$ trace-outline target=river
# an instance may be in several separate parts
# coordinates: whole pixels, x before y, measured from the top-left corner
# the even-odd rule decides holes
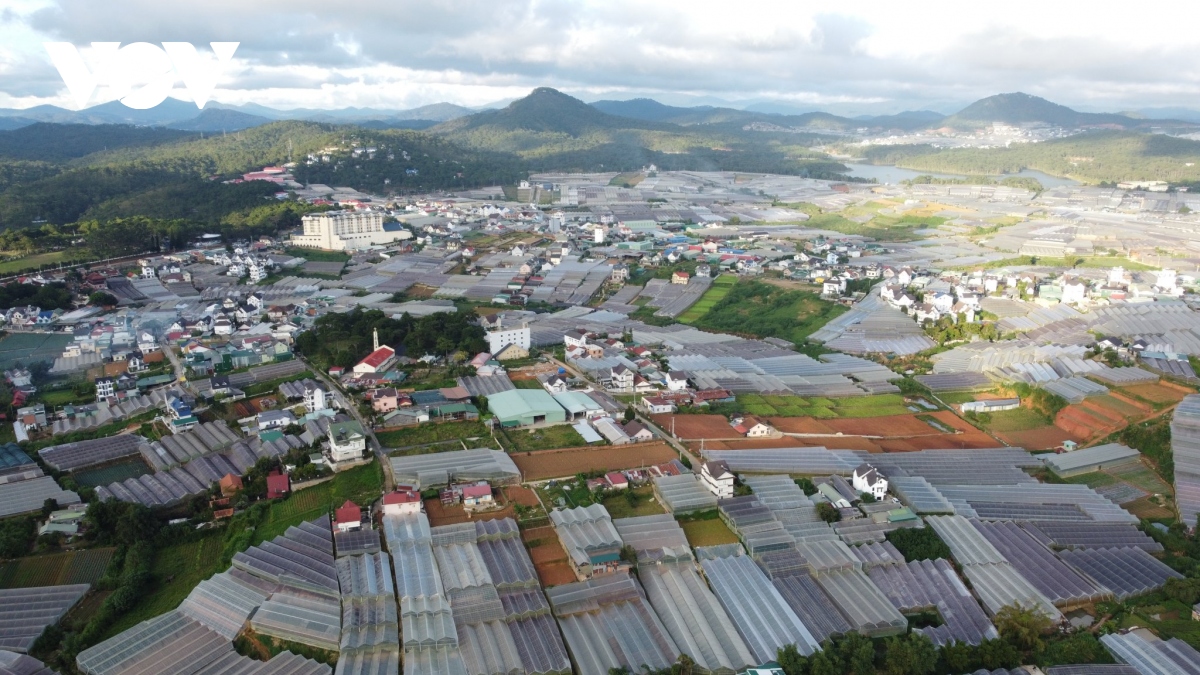
[[[880,184],[897,184],[901,181],[914,179],[919,176],[926,175],[946,179],[961,179],[967,176],[914,170],[892,166],[849,163],[844,163],[850,170],[847,175],[869,179],[873,178]],[[1048,175],[1039,171],[1025,169],[1016,174],[1006,174],[996,178],[1003,178],[1011,176],[1036,179],[1045,187],[1050,188],[1071,185],[1079,185],[1080,183],[1072,179]]]

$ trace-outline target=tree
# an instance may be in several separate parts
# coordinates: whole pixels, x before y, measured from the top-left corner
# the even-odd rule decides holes
[[[1189,579],[1169,579],[1164,586],[1163,592],[1168,598],[1176,600],[1188,605],[1193,605],[1200,601],[1200,579],[1193,578]]]
[[[624,412],[624,422],[627,424],[631,422],[636,418],[636,414],[632,406],[627,406]]]
[[[951,559],[951,553],[948,546],[944,543],[932,528],[906,528],[889,532],[885,536],[887,540],[897,548],[907,561],[946,559]]]
[[[964,673],[971,672],[975,667],[976,659],[975,648],[971,645],[956,641],[940,648],[940,656],[943,670],[952,673]]]
[[[110,293],[102,291],[97,291],[88,296],[88,303],[94,306],[113,307],[117,305],[119,301],[115,296]]]
[[[989,670],[1004,668],[1013,668],[1020,664],[1021,656],[1019,650],[1010,643],[1000,638],[982,641],[977,650],[979,667]]]
[[[1114,662],[1110,654],[1099,641],[1096,636],[1088,632],[1081,632],[1069,636],[1064,639],[1049,642],[1044,650],[1037,656],[1037,665],[1044,667],[1073,664],[1108,664]]]
[[[1031,651],[1040,649],[1042,645],[1041,635],[1050,631],[1053,625],[1050,619],[1034,607],[1026,608],[1019,602],[1014,604],[1004,606],[995,616],[993,621],[1001,637],[1021,651]]]
[[[809,668],[809,660],[801,654],[795,644],[789,644],[778,649],[776,659],[786,675],[807,675]]]
[[[817,492],[817,488],[810,478],[802,477],[796,479],[794,481],[804,492],[806,496],[811,496]]]
[[[841,518],[840,511],[828,502],[821,502],[816,505],[816,510],[819,517],[824,521],[828,523],[838,522]]]
[[[937,651],[930,639],[922,634],[913,633],[905,637],[893,637],[887,641],[884,670],[887,675],[926,675],[933,672],[937,666],[938,656]]]
[[[815,654],[809,659],[810,667],[810,675],[845,675],[843,665],[836,655],[832,654],[828,648]]]

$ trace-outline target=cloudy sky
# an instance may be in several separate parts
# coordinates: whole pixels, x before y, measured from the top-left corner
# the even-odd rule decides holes
[[[777,102],[801,109],[825,109],[845,114],[893,112],[925,108],[949,113],[976,99],[999,92],[1024,91],[1084,110],[1123,110],[1172,106],[1200,108],[1200,56],[1195,37],[1200,2],[1169,0],[1155,4],[1152,15],[1141,15],[1127,2],[1052,0],[974,3],[960,0],[809,2],[798,0],[596,0],[365,0],[343,3],[292,0],[288,2],[119,0],[0,0],[0,107],[24,107],[46,103],[77,109],[42,43],[189,41],[207,53],[209,41],[241,42],[212,98],[230,104],[256,103],[278,108],[410,107],[443,101],[478,106],[523,96],[534,86],[552,86],[584,99],[652,97],[673,104]],[[88,104],[111,99],[114,92],[101,87]]]

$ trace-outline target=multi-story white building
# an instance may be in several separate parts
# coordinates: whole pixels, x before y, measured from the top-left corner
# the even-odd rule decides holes
[[[412,233],[403,228],[385,229],[383,214],[366,211],[331,211],[305,215],[302,219],[303,234],[292,237],[292,244],[298,246],[331,250],[359,250],[412,238]]]
[[[525,325],[515,328],[505,328],[498,325],[496,329],[486,333],[490,354],[498,354],[507,346],[515,344],[526,350],[531,349],[531,332],[529,327]]]
[[[734,486],[735,478],[725,461],[710,461],[703,464],[700,475],[701,482],[706,488],[720,499],[730,498],[734,497]]]
[[[360,459],[364,456],[366,449],[366,437],[362,427],[358,422],[348,421],[331,424],[328,432],[330,452],[330,457],[334,463]]]
[[[326,392],[319,386],[312,385],[307,387],[306,386],[304,399],[307,412],[314,412],[324,410],[328,405]]]

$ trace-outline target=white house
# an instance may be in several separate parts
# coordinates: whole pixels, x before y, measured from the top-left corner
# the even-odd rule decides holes
[[[420,513],[423,509],[423,504],[419,493],[414,490],[399,487],[394,491],[383,496],[382,509],[384,515],[400,515]]]
[[[871,465],[864,463],[855,469],[852,476],[852,485],[854,489],[862,493],[870,493],[877,499],[882,499],[886,494],[888,487],[888,480]]]
[[[489,353],[498,354],[507,346],[515,344],[527,351],[531,348],[531,333],[529,327],[524,324],[517,328],[504,329],[499,323],[496,329],[487,332],[486,336],[489,346]]]
[[[111,377],[100,377],[95,380],[96,394],[96,399],[103,401],[115,395],[115,379]]]
[[[612,389],[632,391],[635,384],[635,374],[633,370],[623,365],[619,365],[611,369],[611,373],[610,377]]]
[[[771,436],[775,430],[769,425],[751,416],[735,419],[733,426],[734,430],[743,435],[750,438]]]
[[[564,393],[568,391],[568,381],[560,375],[554,374],[543,383],[544,388],[550,393],[553,394]]]
[[[1065,304],[1074,304],[1084,302],[1086,298],[1087,286],[1083,281],[1077,280],[1072,280],[1064,283],[1063,285],[1061,302]]]
[[[314,384],[305,386],[304,398],[306,411],[310,413],[326,409],[328,405],[326,392],[319,386]]]
[[[701,482],[711,492],[719,498],[732,498],[734,494],[734,475],[729,469],[728,464],[724,461],[710,461],[703,463],[700,475]]]
[[[576,348],[582,349],[586,347],[587,343],[587,336],[586,332],[579,330],[572,330],[564,333],[564,344],[567,349]]]
[[[647,412],[651,414],[666,414],[675,412],[676,408],[675,404],[672,400],[660,397],[644,397],[641,401],[642,408]]]
[[[358,422],[350,421],[332,423],[329,428],[330,457],[334,462],[338,462],[361,459],[364,455],[366,448],[366,437],[362,427]]]
[[[669,391],[685,391],[688,387],[689,374],[684,371],[669,371],[666,375],[665,382]]]

